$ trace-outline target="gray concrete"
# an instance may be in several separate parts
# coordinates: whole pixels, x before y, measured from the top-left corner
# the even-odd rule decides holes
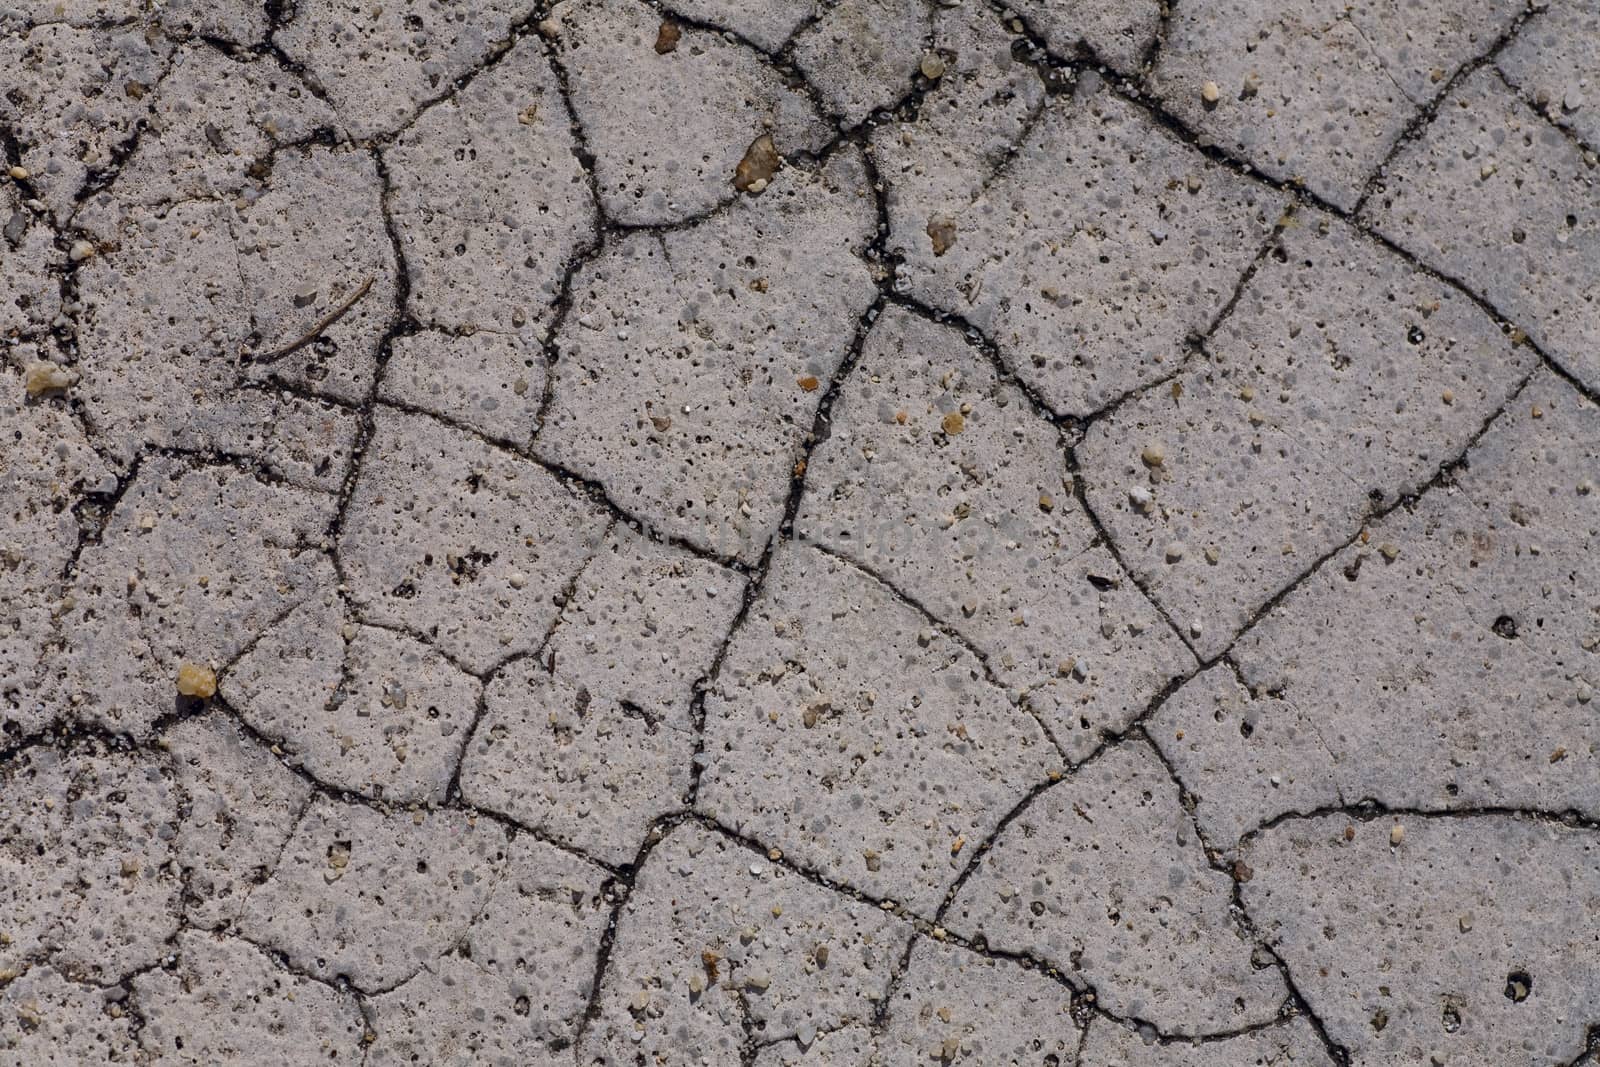
[[[468,4],[139,0],[0,0],[0,1050],[0,1067],[95,1064],[404,1067],[1600,1067],[1600,16],[1580,0],[1014,0],[474,0]]]

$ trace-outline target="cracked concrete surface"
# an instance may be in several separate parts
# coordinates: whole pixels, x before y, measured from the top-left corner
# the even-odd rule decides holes
[[[1600,19],[1586,0],[1015,0],[486,0],[361,6],[345,0],[0,0],[0,1065],[172,1064],[853,1067],[1598,1067],[1600,1025]]]

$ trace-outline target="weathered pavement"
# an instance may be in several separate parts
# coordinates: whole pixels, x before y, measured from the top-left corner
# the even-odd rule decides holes
[[[0,430],[0,1063],[1179,1067],[1600,1065],[1600,10],[1586,0],[1015,0],[592,0],[358,4],[335,0],[0,0]]]

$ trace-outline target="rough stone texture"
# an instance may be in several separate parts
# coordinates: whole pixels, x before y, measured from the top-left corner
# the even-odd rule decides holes
[[[818,89],[828,110],[846,124],[857,124],[878,108],[888,107],[910,92],[922,58],[929,25],[929,7],[925,0],[841,0],[796,38],[792,51],[793,61]]]
[[[1099,1003],[1117,1013],[1148,1020],[1167,1033],[1204,1035],[1261,1023],[1274,1017],[1286,993],[1278,972],[1253,960],[1250,943],[1237,929],[1229,909],[1231,879],[1211,867],[1165,768],[1147,747],[1122,746],[1106,753],[1045,792],[999,835],[978,871],[964,884],[945,923],[952,929],[1001,950],[1027,953],[1096,988]]]
[[[1393,816],[1364,821],[1335,815],[1284,822],[1252,842],[1245,855],[1257,874],[1243,889],[1243,899],[1299,980],[1301,990],[1335,1041],[1349,1049],[1355,1062],[1382,1067],[1416,1062],[1417,1047],[1446,1063],[1575,1062],[1586,1047],[1585,1031],[1600,1014],[1600,997],[1588,956],[1600,932],[1595,917],[1600,894],[1600,849],[1593,831],[1499,816],[1444,818]]]
[[[365,1022],[351,993],[284,971],[258,949],[245,942],[198,931],[179,934],[175,947],[179,965],[173,970],[156,969],[136,977],[133,989],[144,1024],[139,1034],[141,1046],[159,1063],[206,1065],[252,1058],[267,1062],[352,1062],[359,1058]]]
[[[1276,179],[1296,182],[1343,209],[1355,207],[1367,178],[1383,161],[1420,108],[1436,97],[1463,63],[1489,51],[1522,8],[1516,0],[1420,1],[1370,0],[1337,9],[1309,0],[1264,5],[1253,0],[1221,0],[1217,3],[1177,5],[1149,86],[1183,123]],[[1218,87],[1218,100],[1208,102],[1202,93],[1207,82]]]
[[[464,940],[462,951],[425,964],[419,973],[399,988],[371,999],[377,1036],[366,1061],[378,1065],[424,1062],[434,1064],[516,1063],[542,1067],[571,1062],[570,1045],[590,990],[593,963],[607,915],[599,890],[602,874],[596,868],[523,836],[511,843],[508,866]]]
[[[1574,132],[1592,148],[1600,142],[1600,11],[1577,4],[1551,4],[1531,5],[1541,8],[1496,57],[1497,68],[1525,97],[1544,110],[1551,120]]]
[[[43,217],[27,209],[23,198],[12,184],[0,188],[0,251],[0,336],[7,339],[39,333],[51,326],[59,313],[61,304],[60,286],[50,272],[61,269],[67,258],[53,243],[54,235]]]
[[[639,1053],[665,1063],[736,1062],[744,1040],[773,1041],[816,1033],[871,1014],[912,931],[908,925],[874,907],[838,896],[754,852],[691,824],[679,828],[652,851],[619,918],[611,964],[600,991],[599,1012],[579,1050],[585,1062],[620,1067]]]
[[[69,215],[75,199],[92,176],[112,166],[117,152],[151,110],[151,94],[167,72],[173,46],[160,36],[147,37],[136,24],[99,29],[59,22],[37,26],[26,32],[0,33],[0,66],[8,71],[6,92],[0,94],[0,124],[18,141],[20,163],[29,173],[40,198],[59,219]]]
[[[183,199],[227,198],[241,193],[253,200],[277,150],[306,141],[335,121],[334,113],[293,75],[266,57],[243,63],[210,46],[183,47],[173,56],[171,69],[152,95],[150,116],[133,152],[124,160],[112,195],[123,204],[157,205]]]
[[[531,5],[505,0],[482,0],[468,8],[406,0],[390,4],[366,5],[350,0],[299,0],[288,24],[274,31],[273,40],[292,61],[303,64],[308,81],[335,106],[344,126],[356,137],[365,138],[400,131],[427,105],[451,95],[457,79],[469,73],[502,45],[514,24],[533,10]]]
[[[383,413],[349,506],[339,550],[355,605],[366,619],[416,632],[472,670],[482,672],[506,657],[534,650],[559,612],[557,596],[593,551],[607,527],[602,512],[535,464],[424,417]]]
[[[157,764],[143,757],[114,754],[98,743],[86,742],[61,751],[47,746],[32,746],[11,757],[0,774],[0,910],[4,915],[4,938],[0,940],[0,969],[19,973],[45,957],[66,977],[101,984],[114,984],[120,975],[155,964],[166,951],[165,939],[177,930],[176,905],[180,887],[171,862],[177,827],[176,796]],[[53,858],[49,865],[37,862],[43,854]]]
[[[772,187],[687,230],[625,237],[573,279],[574,304],[558,338],[553,401],[535,447],[538,454],[603,483],[612,499],[667,531],[715,553],[754,564],[780,522],[803,438],[810,432],[824,383],[841,365],[861,314],[874,297],[869,274],[858,257],[874,222],[858,157],[843,150],[825,170],[813,174],[792,167],[777,174]]]
[[[83,548],[69,593],[60,604],[49,670],[40,680],[41,693],[75,719],[99,723],[109,729],[143,736],[160,718],[183,710],[174,680],[184,662],[219,668],[239,656],[298,603],[329,582],[334,572],[317,545],[335,503],[330,497],[259,479],[233,467],[194,465],[180,458],[148,458],[110,513],[95,543]]]
[[[1279,1064],[1313,1067],[1333,1067],[1336,1061],[1330,1058],[1311,1026],[1303,1019],[1297,1018],[1283,1023],[1219,1040],[1200,1042],[1159,1042],[1148,1040],[1134,1029],[1101,1020],[1092,1023],[1077,1062],[1096,1067],[1215,1067],[1220,1064],[1260,1067]]]
[[[1075,498],[1059,433],[1051,423],[1034,415],[1020,389],[999,380],[990,362],[957,331],[891,308],[877,321],[832,410],[831,435],[812,454],[796,535],[860,563],[972,642],[1000,683],[1034,710],[1071,759],[1082,759],[1098,744],[1102,730],[1121,730],[1173,676],[1193,665],[1179,639],[1104,548]]]
[[[1325,765],[1351,802],[1370,796],[1390,805],[1429,808],[1503,804],[1600,814],[1596,767],[1600,752],[1592,694],[1597,677],[1592,657],[1600,642],[1593,594],[1597,584],[1595,471],[1600,461],[1600,409],[1550,373],[1541,371],[1471,451],[1452,489],[1428,494],[1412,511],[1398,510],[1310,577],[1241,641],[1236,653],[1247,682],[1307,711],[1332,755]],[[1200,780],[1191,783],[1198,794],[1236,787]],[[1274,796],[1260,816],[1287,809]]]
[[[803,24],[818,15],[820,6],[815,0],[675,0],[670,9],[684,17],[737,33],[758,47],[769,52],[778,52]]]
[[[73,984],[48,965],[39,965],[9,980],[0,992],[0,1051],[10,1062],[48,1067],[74,1067],[86,1063],[135,1063],[131,1037],[131,1020],[121,1006],[93,985]]]
[[[744,582],[725,569],[622,528],[609,539],[579,577],[540,659],[528,657],[499,674],[486,693],[486,714],[465,755],[460,786],[467,799],[574,844],[614,864],[632,862],[653,819],[679,809],[690,784],[689,767],[694,748],[693,689],[708,670],[738,606]]]
[[[278,740],[284,752],[320,780],[347,791],[393,803],[442,802],[480,702],[481,684],[424,643],[406,634],[351,622],[341,602],[331,594],[300,605],[234,663],[222,680],[221,692],[242,719],[261,734]]]
[[[1311,810],[1340,803],[1342,782],[1332,764],[1335,758],[1321,734],[1318,719],[1274,692],[1251,693],[1225,666],[1218,664],[1189,681],[1158,708],[1147,726],[1150,736],[1181,780],[1197,792],[1194,816],[1210,847],[1229,850],[1268,814]]]
[[[930,1061],[983,1063],[1072,1062],[1082,1034],[1071,1013],[1072,993],[1066,985],[1009,961],[988,958],[922,938],[913,949],[907,969],[892,998],[878,1052],[880,1062],[909,1064]]]
[[[1397,155],[1382,187],[1362,213],[1380,232],[1444,273],[1472,287],[1592,389],[1600,387],[1600,358],[1593,341],[1600,322],[1600,219],[1596,212],[1595,160],[1529,108],[1489,70],[1480,70],[1464,80],[1440,106],[1438,119]]]
[[[848,884],[930,915],[967,861],[963,850],[985,840],[1005,813],[1061,761],[1034,720],[984,679],[980,662],[961,644],[932,629],[921,614],[862,572],[811,547],[784,547],[772,564],[766,587],[730,647],[716,687],[706,698],[706,761],[702,805],[718,819]]]
[[[344,978],[365,994],[394,990],[478,935],[491,941],[473,955],[502,962],[489,970],[508,980],[541,966],[527,954],[560,956],[560,942],[545,942],[555,927],[549,917],[560,913],[569,927],[593,924],[569,891],[594,892],[598,873],[547,844],[511,837],[499,823],[452,811],[381,814],[372,808],[317,797],[301,819],[274,872],[252,895],[252,907],[239,926],[245,937],[284,953],[293,968],[327,981]],[[506,911],[517,900],[552,907],[546,919],[529,930],[526,910]]]
[[[395,338],[380,393],[384,400],[432,414],[493,439],[525,447],[535,431],[547,374],[542,350],[528,338],[509,334],[482,332],[467,336],[455,336],[435,330]]]
[[[1205,659],[1218,655],[1264,604],[1314,561],[1350,540],[1368,511],[1415,491],[1457,456],[1536,364],[1536,354],[1505,339],[1493,320],[1465,297],[1325,215],[1298,214],[1242,292],[1237,306],[1169,387],[1150,388],[1095,425],[1080,450],[1090,499],[1139,580],[1182,626],[1200,625],[1194,644]],[[1149,463],[1146,450],[1154,445],[1165,454],[1159,466]],[[1150,495],[1143,507],[1131,494],[1138,489]]]
[[[238,922],[256,885],[268,878],[311,795],[312,786],[282,765],[273,753],[258,745],[238,725],[219,713],[178,723],[162,737],[171,756],[175,782],[187,801],[176,840],[185,888],[185,920],[192,929],[211,929]]]
[[[594,239],[594,206],[573,138],[570,115],[543,47],[535,40],[519,42],[495,67],[415,122],[385,155],[393,181],[393,209],[411,282],[409,308],[422,322],[452,331],[488,330],[508,335],[545,319],[570,258]]]
[[[1054,53],[1064,57],[1075,55],[1081,45],[1087,45],[1094,55],[1119,72],[1135,73],[1155,43],[1163,15],[1163,5],[1157,0],[1087,0],[1067,4],[1059,0],[1022,0],[1010,6],[1035,33],[1039,34]]]
[[[332,0],[0,0],[0,1067],[203,1064],[207,1067],[1595,1067],[1600,1050],[1600,703],[1600,308],[1598,23],[1588,0],[972,0],[495,0],[477,4]]]
[[[630,224],[661,224],[700,216],[735,199],[733,180],[736,165],[759,134],[770,133],[780,153],[817,149],[828,136],[805,95],[787,86],[784,78],[754,51],[711,33],[683,27],[678,47],[664,54],[655,48],[663,19],[654,9],[636,0],[563,0],[550,10],[557,29],[557,59],[568,73],[572,105],[593,156],[593,174],[603,213],[611,221]],[[628,109],[615,106],[618,99],[630,100]]]
[[[116,484],[110,469],[96,454],[61,399],[23,402],[25,376],[0,366],[0,387],[8,400],[0,404],[0,439],[7,443],[0,453],[0,605],[0,684],[7,698],[0,705],[0,721],[9,734],[31,731],[51,720],[59,710],[33,699],[45,647],[51,642],[54,619],[67,584],[64,578],[78,550],[79,528],[72,509],[83,504],[87,493],[102,491]]]
[[[1183,357],[1186,337],[1202,332],[1223,306],[1286,202],[1281,195],[1240,178],[1174,139],[1147,115],[1114,95],[1091,88],[1089,78],[1074,96],[1057,98],[1031,123],[1018,150],[993,177],[976,188],[908,179],[890,243],[904,255],[896,286],[940,310],[963,317],[993,339],[1010,368],[1058,413],[1084,416],[1127,390],[1170,373]],[[941,250],[931,233],[946,223],[953,228],[953,242]]]

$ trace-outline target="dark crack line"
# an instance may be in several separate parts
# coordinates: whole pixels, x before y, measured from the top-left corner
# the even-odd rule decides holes
[[[893,597],[920,614],[928,625],[977,660],[983,680],[994,689],[1006,706],[1021,707],[1036,721],[1044,736],[1065,762],[1070,762],[1069,757],[1043,719],[1025,698],[1013,700],[1011,696],[1012,688],[1004,683],[995,672],[990,662],[991,654],[985,652],[953,626],[937,616],[918,599],[881,574],[871,566],[842,551],[836,550],[819,541],[797,538],[794,543],[805,545],[837,561],[880,586]]]
[[[1536,364],[1509,392],[1506,400],[1486,417],[1455,455],[1441,462],[1431,476],[1411,489],[1401,491],[1388,503],[1380,507],[1369,507],[1359,519],[1353,532],[1342,541],[1323,552],[1300,574],[1278,590],[1253,612],[1219,653],[1202,661],[1202,667],[1209,667],[1231,654],[1237,644],[1289,597],[1321,570],[1325,564],[1359,540],[1362,534],[1401,508],[1411,511],[1432,491],[1442,486],[1453,485],[1457,475],[1469,469],[1471,453],[1494,425],[1519,399],[1540,369]]]
[[[1213,847],[1195,815],[1196,795],[1189,790],[1158,744],[1141,728],[1146,746],[1165,770],[1178,794],[1179,805],[1184,812],[1208,865],[1214,870],[1227,877],[1230,884],[1230,916],[1239,934],[1257,949],[1270,957],[1278,971],[1295,1012],[1306,1018],[1330,1057],[1338,1067],[1349,1067],[1351,1059],[1348,1049],[1331,1037],[1327,1027],[1298,986],[1284,959],[1260,932],[1243,901],[1241,889],[1243,882],[1234,869],[1226,865],[1222,852]]]
[[[1432,124],[1443,101],[1451,96],[1458,85],[1486,65],[1492,65],[1500,53],[1517,35],[1532,13],[1531,6],[1526,5],[1484,51],[1462,63],[1446,81],[1440,90],[1418,108],[1408,123],[1390,145],[1382,160],[1365,181],[1350,214],[1359,215],[1374,194],[1382,189],[1389,167]],[[1354,22],[1349,21],[1363,41],[1367,40]],[[1388,66],[1379,59],[1379,64],[1388,75]],[[1377,59],[1376,52],[1368,41],[1368,47]],[[1401,95],[1409,100],[1410,96],[1401,89]]]

